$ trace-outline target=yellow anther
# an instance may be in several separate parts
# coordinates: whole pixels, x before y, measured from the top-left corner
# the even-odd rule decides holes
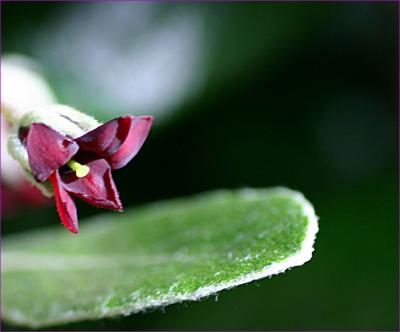
[[[85,177],[90,171],[90,167],[86,165],[83,165],[74,160],[70,160],[67,164],[73,171],[75,171],[77,177],[80,178]]]

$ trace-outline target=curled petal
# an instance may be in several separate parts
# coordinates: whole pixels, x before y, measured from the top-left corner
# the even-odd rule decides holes
[[[76,206],[73,200],[65,189],[63,188],[59,173],[56,170],[49,178],[49,179],[53,186],[54,190],[57,210],[61,220],[64,225],[67,229],[73,233],[78,233],[79,229],[77,214]]]
[[[85,177],[78,178],[74,172],[64,172],[61,176],[64,188],[69,192],[75,195],[88,203],[101,208],[105,208],[120,211],[124,210],[119,199],[119,195],[113,180],[110,166],[106,160],[102,159],[97,159],[86,164],[91,168],[89,172]]]
[[[71,139],[65,136],[44,124],[38,123],[33,123],[30,128],[26,138],[26,143],[30,168],[35,178],[38,182],[44,182],[59,168],[70,160],[77,152],[79,148],[78,144]]]
[[[149,133],[153,120],[153,116],[141,116],[137,117],[131,116],[124,116],[113,120],[104,124],[80,137],[76,141],[82,150],[93,152],[107,160],[113,169],[117,169],[124,166],[138,153]]]

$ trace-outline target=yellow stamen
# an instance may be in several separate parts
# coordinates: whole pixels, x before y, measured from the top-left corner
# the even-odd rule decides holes
[[[77,177],[80,178],[84,177],[89,174],[90,168],[90,167],[86,165],[83,165],[74,160],[71,159],[67,164],[73,171],[75,171]]]

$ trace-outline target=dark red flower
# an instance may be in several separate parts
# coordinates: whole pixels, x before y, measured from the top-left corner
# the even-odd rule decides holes
[[[73,233],[77,233],[79,229],[76,207],[71,196],[75,196],[95,206],[120,211],[124,210],[111,174],[111,170],[123,167],[138,153],[149,133],[153,120],[152,116],[124,116],[112,120],[75,139],[60,133],[46,125],[41,123],[34,123],[26,130],[21,130],[20,135],[26,145],[30,167],[33,175],[38,182],[50,181],[53,186],[58,213],[64,226]]]

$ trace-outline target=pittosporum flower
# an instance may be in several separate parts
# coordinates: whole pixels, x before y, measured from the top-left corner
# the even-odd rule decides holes
[[[45,193],[54,193],[58,213],[62,222],[68,230],[76,234],[79,230],[76,206],[72,197],[77,197],[95,206],[119,211],[123,210],[117,189],[112,177],[111,171],[123,167],[138,153],[149,133],[153,120],[153,116],[123,116],[100,125],[92,118],[66,106],[56,105],[50,109],[41,110],[27,114],[16,129],[13,136],[9,140],[9,148],[14,157],[19,161],[26,171],[32,175],[34,180]]]

